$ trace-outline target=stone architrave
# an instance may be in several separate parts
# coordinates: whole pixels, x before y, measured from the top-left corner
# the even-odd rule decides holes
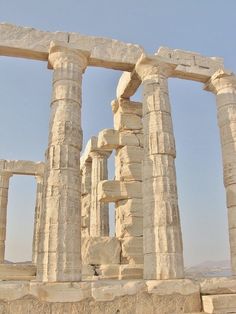
[[[174,160],[176,155],[175,148],[175,143],[173,131],[167,79],[172,70],[167,64],[154,62],[147,57],[142,56],[136,66],[136,71],[142,80],[143,88],[143,121],[144,143],[143,180],[143,221],[144,251],[144,279],[165,279],[184,278],[182,237],[178,205],[175,166]]]
[[[216,94],[218,124],[220,132],[223,166],[224,184],[226,191],[226,197],[228,212],[229,236],[231,259],[232,272],[236,276],[236,77],[233,73],[219,69],[211,78],[206,85],[205,90],[210,91]]]
[[[101,236],[109,236],[109,204],[99,200],[98,193],[98,186],[99,182],[108,179],[107,160],[111,153],[112,152],[108,152],[99,150],[98,151],[94,151],[90,153],[92,160],[92,170],[91,193],[91,199],[90,222],[90,236],[94,237]]]
[[[60,281],[81,281],[81,213],[80,192],[81,188],[80,169],[80,154],[82,146],[81,113],[81,93],[82,75],[87,65],[87,57],[81,51],[69,48],[56,43],[52,43],[49,53],[49,67],[53,68],[53,88],[51,106],[51,114],[49,132],[49,142],[46,157],[45,170],[43,203],[43,207],[40,224],[40,238],[37,267],[37,276],[38,280],[51,282]]]
[[[4,263],[5,253],[5,245],[6,233],[7,213],[8,194],[9,186],[9,182],[10,178],[12,175],[10,172],[0,171],[0,263]]]
[[[35,176],[37,185],[36,192],[36,202],[35,207],[34,226],[33,238],[32,251],[32,262],[33,264],[37,264],[38,247],[39,241],[39,232],[40,218],[40,214],[42,209],[43,191],[43,177],[41,176]]]

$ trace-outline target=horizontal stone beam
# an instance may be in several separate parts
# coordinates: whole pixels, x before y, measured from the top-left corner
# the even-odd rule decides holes
[[[203,83],[207,82],[212,75],[219,69],[224,69],[224,63],[223,58],[213,57],[207,57],[195,52],[186,51],[177,49],[172,49],[165,47],[160,47],[156,54],[153,56],[145,56],[153,61],[153,65],[164,62],[173,66],[173,77],[189,80],[198,81]],[[130,73],[125,71],[121,76],[118,83],[116,93],[117,98],[129,98],[135,94],[141,83],[141,80],[137,74],[135,70]]]
[[[36,266],[31,264],[0,264],[0,280],[31,280],[35,279],[36,273]]]
[[[100,201],[105,202],[116,202],[120,200],[132,198],[142,198],[142,183],[140,182],[131,182],[113,181],[105,180],[98,183],[98,197]]]
[[[84,151],[80,159],[80,168],[82,169],[85,163],[91,161],[92,161],[91,153],[95,152],[106,153],[108,157],[110,152],[110,154],[112,153],[112,149],[104,149],[103,147],[99,147],[98,144],[98,139],[96,136],[92,136],[90,140],[88,141]]]
[[[135,64],[143,52],[143,48],[137,45],[126,43],[112,39],[92,36],[88,36],[77,33],[59,32],[48,32],[26,27],[3,23],[0,26],[0,55],[25,58],[46,61],[48,60],[48,54],[51,41],[57,41],[74,49],[78,49],[83,51],[90,55],[89,61],[89,65],[126,71],[130,71],[134,68]]]
[[[42,162],[37,162],[21,160],[0,160],[0,171],[2,171],[9,172],[13,174],[26,175],[38,175],[43,176],[44,172],[44,163]]]
[[[97,144],[99,148],[106,150],[111,150],[116,149],[122,147],[126,145],[131,146],[139,146],[140,144],[140,140],[136,134],[127,132],[119,132],[118,130],[110,129],[105,129],[101,131],[100,131],[98,135],[98,140]]]

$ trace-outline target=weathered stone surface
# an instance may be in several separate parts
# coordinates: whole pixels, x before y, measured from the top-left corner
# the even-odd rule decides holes
[[[120,256],[121,248],[119,240],[113,237],[89,237],[85,238],[82,238],[82,258],[83,264],[119,264],[120,262]]]
[[[0,300],[10,301],[12,300],[19,299],[29,294],[29,282],[25,281],[20,281],[16,282],[12,281],[13,282],[5,281],[1,281],[0,284]]]
[[[127,164],[132,162],[133,163],[141,163],[143,160],[144,156],[144,152],[143,148],[139,147],[131,146],[126,145],[118,151],[116,156],[119,160],[120,163],[125,163]]]
[[[154,293],[160,295],[172,295],[177,294],[186,295],[190,294],[199,293],[200,289],[199,284],[195,283],[192,281],[188,279],[181,279],[177,280],[167,280],[169,281],[161,280],[154,280],[146,281],[147,288],[149,293]]]
[[[143,265],[136,263],[138,264],[130,265],[120,265],[120,268],[119,279],[129,280],[127,279],[142,279],[143,277]]]
[[[127,99],[119,98],[120,99],[113,100],[111,104],[113,113],[116,114],[116,113],[125,114],[131,114],[136,115],[140,117],[142,117],[143,114],[142,109],[142,103],[133,101]]]
[[[44,283],[30,282],[30,294],[38,298],[43,301],[52,302],[75,302],[83,300],[87,298],[91,297],[91,283],[87,282],[77,282],[71,283],[73,282],[63,283],[52,283],[42,284]]]
[[[134,95],[138,88],[141,84],[141,82],[140,78],[135,71],[130,72],[123,72],[120,78],[117,86],[116,93],[117,98],[121,98],[119,97],[125,98],[129,98]]]
[[[142,280],[140,281],[135,280],[133,281],[112,281],[108,282],[108,281],[104,282],[100,281],[94,282],[92,284],[92,295],[95,300],[100,301],[104,301],[113,300],[117,297],[128,295],[135,295],[138,291],[146,289],[145,288],[145,284]]]
[[[119,279],[120,264],[111,264],[109,265],[101,265],[99,268],[99,269],[101,273],[101,278],[104,279]]]
[[[117,130],[111,129],[105,129],[100,132],[99,131],[98,140],[98,148],[100,148],[106,150],[112,150],[126,145],[133,146],[139,146],[139,144],[142,139],[139,135],[134,134],[130,132],[118,132]]]
[[[206,82],[211,75],[220,68],[223,68],[223,59],[214,57],[207,57],[203,56],[198,53],[176,49],[172,49],[165,47],[160,47],[155,55],[160,58],[159,61],[166,62],[170,64],[177,65],[173,73],[174,76],[180,78],[193,80],[195,81]]]
[[[125,237],[120,240],[121,241],[122,257],[127,259],[128,263],[133,265],[138,264],[143,264],[143,237],[139,237],[132,236],[128,237]]]
[[[142,128],[142,122],[141,118],[137,115],[128,113],[121,113],[119,112],[114,115],[114,129],[117,130],[121,131],[130,130],[141,130]]]
[[[236,313],[236,294],[225,294],[221,295],[214,295],[202,296],[203,310],[207,313],[217,313],[221,314],[232,313]]]
[[[129,44],[112,39],[83,35],[78,33],[56,32],[47,32],[25,27],[2,23],[0,26],[0,54],[3,55],[27,58],[39,60],[47,60],[50,45],[51,41],[57,41],[73,49],[78,49],[90,55],[89,62],[90,65],[110,68],[128,71],[132,70],[136,62],[143,52],[143,48],[134,44]]]
[[[31,280],[35,279],[36,273],[36,266],[31,264],[0,264],[0,280]]]
[[[112,39],[90,36],[88,36],[76,33],[69,33],[69,44],[71,47],[89,52],[90,56],[89,60],[89,64],[93,66],[103,67],[107,67],[113,69],[125,70],[128,71],[132,69],[143,51],[143,48],[137,45],[133,44],[126,43]]]
[[[142,198],[142,187],[140,182],[126,182],[114,181],[104,180],[106,181],[101,181],[98,185],[98,190],[99,200],[105,202],[115,202],[123,199],[136,198]]]
[[[143,217],[128,216],[128,217],[121,216],[120,213],[117,213],[116,220],[116,236],[121,237],[134,236],[138,237],[143,236]]]
[[[0,171],[3,170],[12,174],[32,175],[39,175],[43,176],[44,172],[44,162],[37,162],[21,160],[0,160]]]
[[[207,295],[227,294],[236,294],[236,279],[228,277],[221,277],[217,278],[209,278],[201,280],[199,284],[200,284],[201,292],[202,294]]]

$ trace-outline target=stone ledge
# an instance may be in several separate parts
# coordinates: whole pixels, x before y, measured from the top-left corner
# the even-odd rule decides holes
[[[201,294],[206,295],[226,294],[231,294],[236,293],[236,278],[230,277],[219,277],[217,278],[210,278],[204,279],[199,282]]]
[[[203,308],[206,313],[217,313],[221,314],[232,313],[236,313],[236,294],[225,294],[221,295],[213,295],[203,296],[202,299],[203,304]]]
[[[164,281],[156,280],[151,281],[139,280],[103,280],[76,282],[54,283],[45,283],[34,281],[29,282],[21,281],[12,281],[10,282],[6,281],[0,282],[0,300],[6,301],[10,301],[22,298],[28,296],[32,296],[42,301],[51,302],[78,302],[92,297],[96,301],[109,301],[121,296],[132,295],[143,292],[159,296],[178,295],[186,296],[195,294],[200,296],[199,286],[190,280],[186,280],[168,280]]]

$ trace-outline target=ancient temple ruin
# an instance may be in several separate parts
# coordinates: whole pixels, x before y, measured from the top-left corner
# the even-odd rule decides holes
[[[205,90],[216,94],[217,114],[222,148],[224,179],[227,200],[232,273],[236,274],[236,137],[235,129],[236,113],[236,79],[234,74],[224,68],[223,59],[203,56],[197,53],[160,47],[154,55],[147,54],[143,48],[137,45],[120,42],[116,40],[82,35],[77,33],[47,32],[6,24],[0,24],[0,55],[45,61],[49,70],[53,72],[49,138],[45,161],[37,162],[0,160],[0,280],[0,306],[8,313],[191,313],[195,312],[218,313],[236,312],[236,281],[234,277],[204,280],[199,283],[184,278],[183,248],[178,203],[175,164],[176,153],[168,88],[168,78],[177,78],[201,82]],[[35,176],[37,185],[32,256],[32,265],[4,264],[8,192],[10,177],[18,174]],[[111,102],[115,128],[102,130],[90,139],[82,155],[81,102],[83,74],[89,66],[103,67],[123,71],[116,90],[116,99]],[[109,236],[109,203],[115,203],[115,236]],[[115,152],[115,180],[108,180],[107,159]],[[143,101],[135,102],[130,99],[142,83],[143,90]]]

